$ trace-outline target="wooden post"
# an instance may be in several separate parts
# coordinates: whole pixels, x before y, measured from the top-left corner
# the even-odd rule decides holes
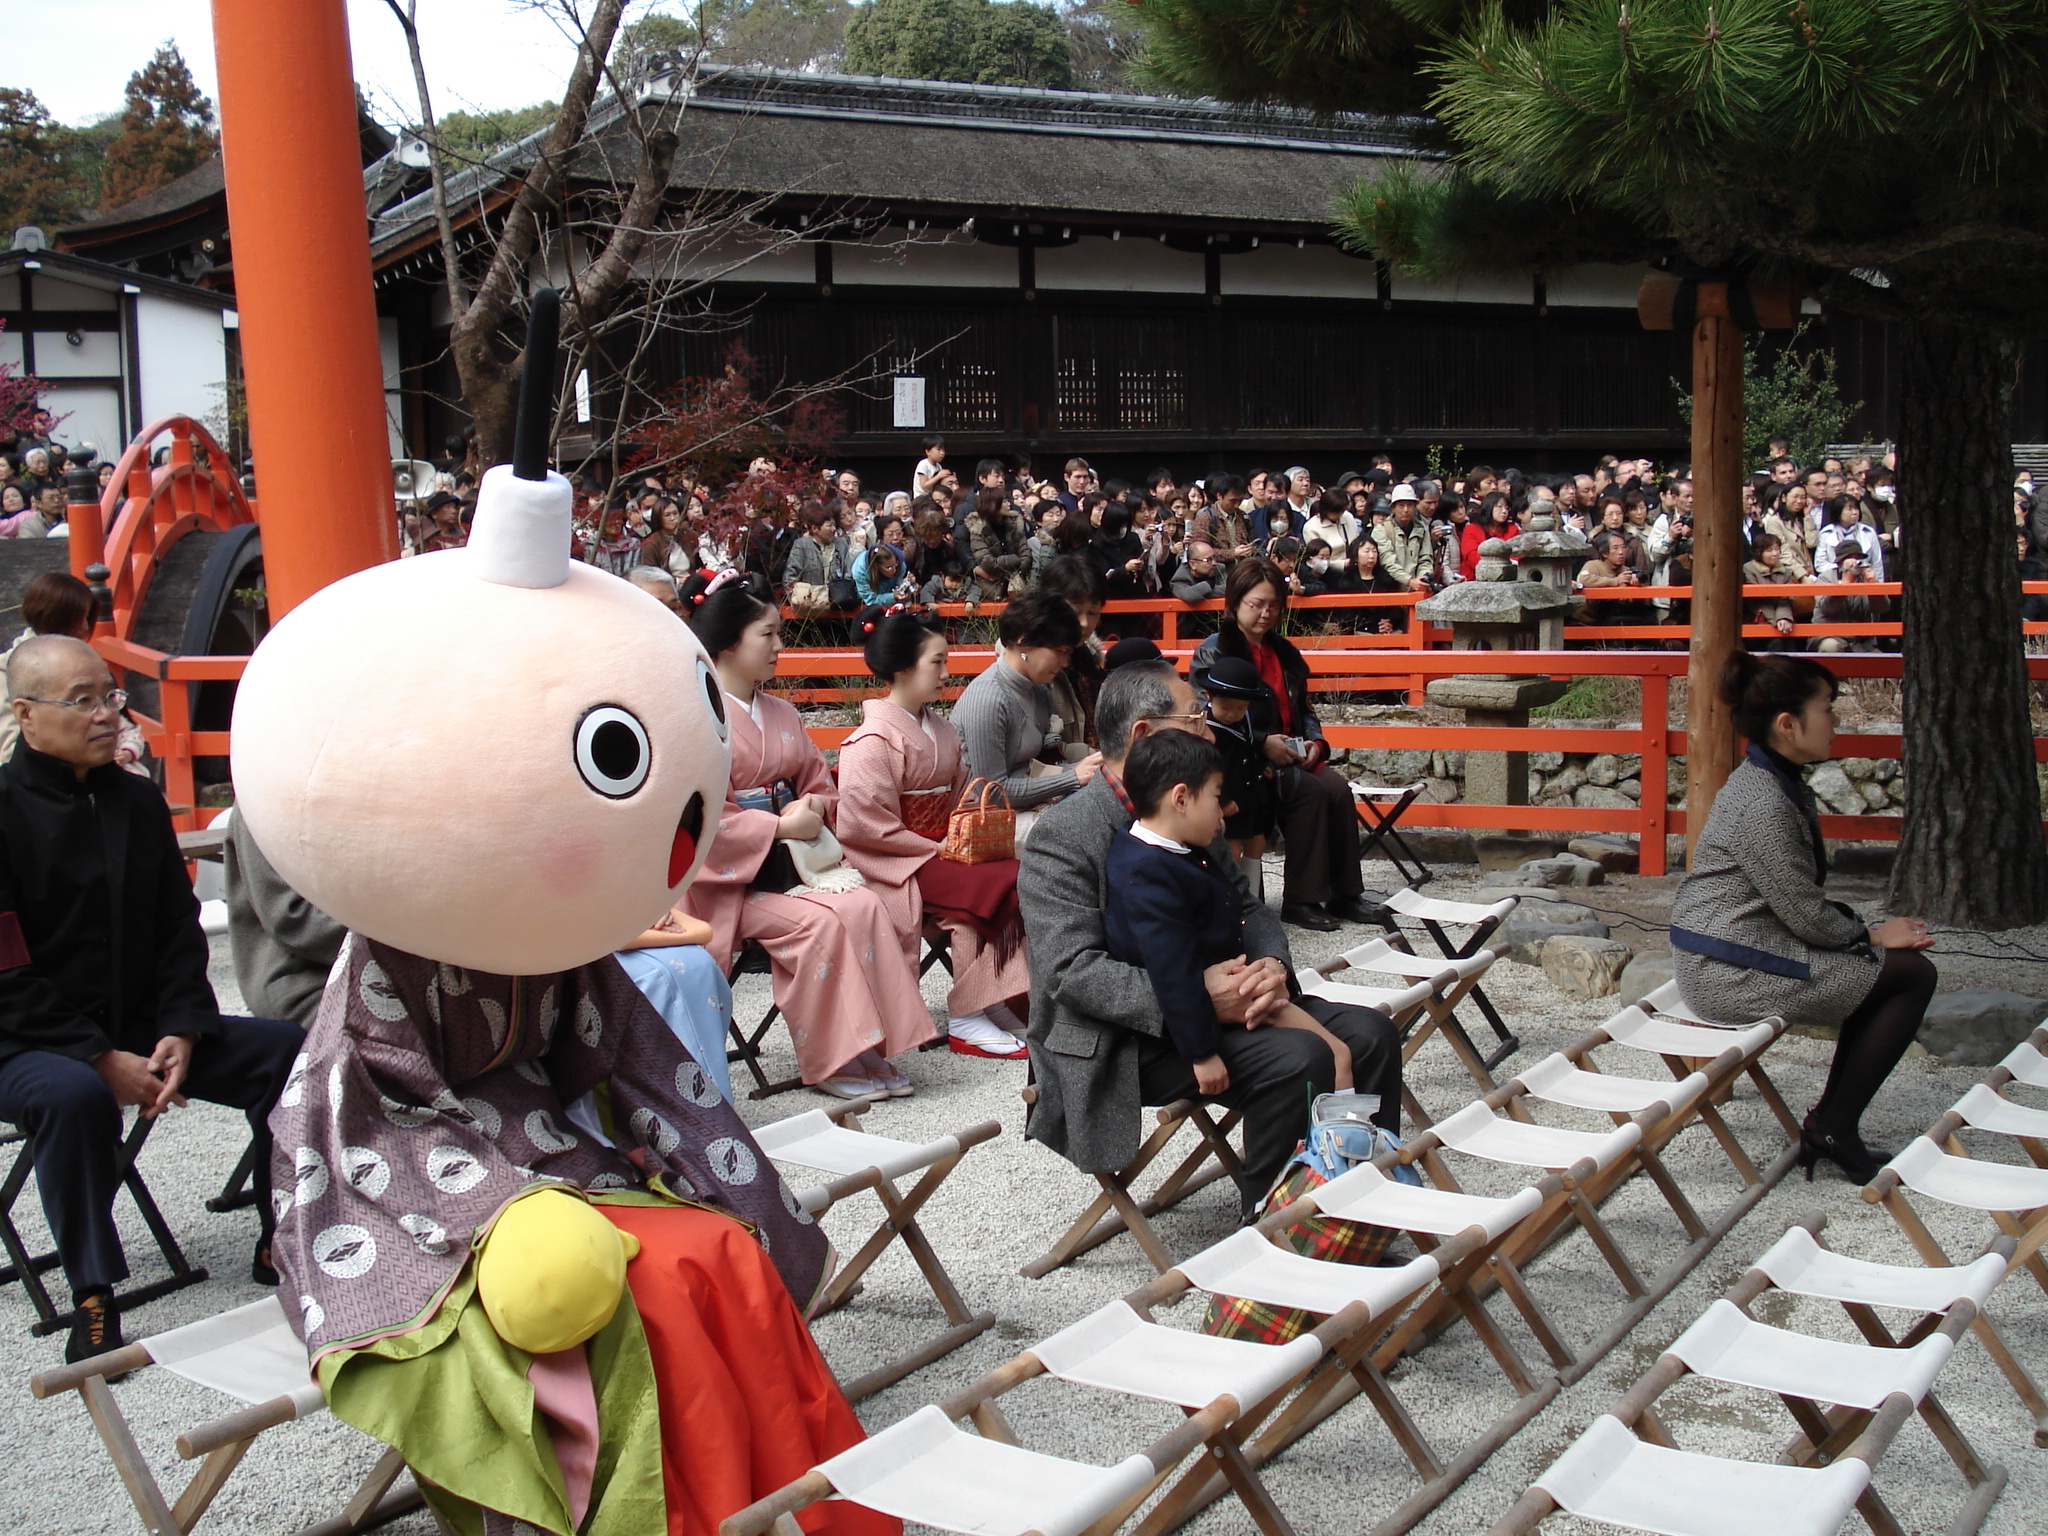
[[[262,495],[265,578],[273,621],[333,580],[398,555],[389,447],[363,193],[355,93],[343,0],[213,0],[214,34],[236,289],[251,428]]]
[[[1694,556],[1687,699],[1687,840],[1688,864],[1717,793],[1736,765],[1737,739],[1730,712],[1718,696],[1717,681],[1724,664],[1740,643],[1742,559],[1741,499],[1743,411],[1743,335],[1729,313],[1727,284],[1702,282],[1699,286],[1692,345],[1693,373],[1692,459]]]

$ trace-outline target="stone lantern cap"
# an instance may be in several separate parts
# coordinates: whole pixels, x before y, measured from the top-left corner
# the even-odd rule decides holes
[[[1559,616],[1574,603],[1570,597],[1542,583],[1506,581],[1460,582],[1416,605],[1418,614],[1431,623],[1505,625],[1520,628],[1535,628],[1544,619]]]
[[[1518,560],[1533,557],[1540,559],[1590,558],[1592,546],[1586,537],[1570,529],[1545,529],[1523,532],[1507,542],[1509,551]]]

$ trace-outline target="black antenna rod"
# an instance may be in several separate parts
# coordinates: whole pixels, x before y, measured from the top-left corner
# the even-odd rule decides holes
[[[554,407],[553,384],[557,357],[559,326],[559,295],[553,288],[542,288],[532,294],[515,433],[513,470],[516,477],[537,482],[546,478],[549,437]]]

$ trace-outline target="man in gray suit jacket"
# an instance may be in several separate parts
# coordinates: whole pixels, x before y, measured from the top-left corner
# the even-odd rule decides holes
[[[1020,856],[1019,896],[1031,958],[1032,992],[1028,1038],[1038,1089],[1026,1131],[1086,1172],[1113,1172],[1131,1162],[1141,1144],[1141,1108],[1198,1095],[1194,1074],[1170,1042],[1146,971],[1110,958],[1103,928],[1106,851],[1132,820],[1122,794],[1121,769],[1133,741],[1153,730],[1180,729],[1209,734],[1195,690],[1164,661],[1127,664],[1108,675],[1097,701],[1097,726],[1105,771],[1084,789],[1041,814]],[[1245,958],[1208,968],[1204,978],[1220,1019],[1247,1027],[1226,1030],[1221,1052],[1231,1079],[1217,1100],[1245,1111],[1244,1200],[1247,1216],[1277,1178],[1306,1129],[1310,1093],[1330,1091],[1335,1067],[1327,1045],[1306,1031],[1259,1027],[1289,996],[1292,971],[1287,941],[1273,913],[1251,893],[1220,840],[1211,859],[1246,896]],[[1377,1011],[1303,999],[1303,1005],[1351,1048],[1357,1089],[1381,1095],[1380,1123],[1397,1130],[1401,1076],[1400,1046],[1389,1019]]]

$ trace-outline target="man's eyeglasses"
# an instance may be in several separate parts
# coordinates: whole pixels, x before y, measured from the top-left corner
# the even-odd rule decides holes
[[[1149,722],[1190,724],[1204,722],[1207,718],[1205,711],[1197,710],[1192,712],[1178,714],[1148,715],[1141,718]]]
[[[91,717],[104,711],[109,714],[118,715],[125,709],[130,695],[124,690],[116,689],[105,695],[78,699],[44,699],[25,696],[24,701],[64,708]]]

